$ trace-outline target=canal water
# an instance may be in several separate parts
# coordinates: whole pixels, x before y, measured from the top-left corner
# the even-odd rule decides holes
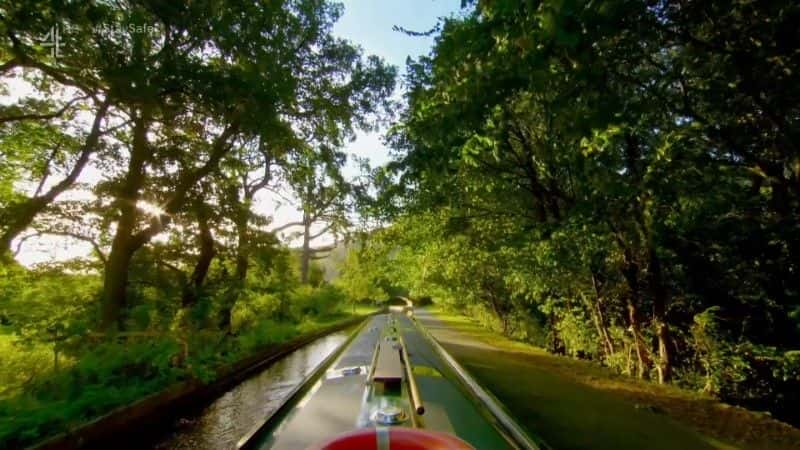
[[[284,398],[331,353],[348,339],[350,331],[342,331],[321,338],[295,351],[264,370],[236,386],[221,396],[197,415],[177,418],[172,431],[153,447],[160,450],[202,450],[233,449],[240,438],[245,434],[259,421],[276,410]]]

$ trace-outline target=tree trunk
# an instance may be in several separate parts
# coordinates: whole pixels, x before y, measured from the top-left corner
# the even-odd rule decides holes
[[[638,370],[637,374],[639,378],[644,378],[651,364],[641,331],[641,326],[640,315],[638,309],[640,302],[640,289],[638,275],[638,265],[632,260],[632,256],[629,249],[624,248],[625,262],[625,266],[623,269],[623,273],[630,290],[627,306],[628,312],[628,319],[633,337],[638,361]]]
[[[616,351],[613,339],[611,337],[605,317],[603,310],[603,305],[604,303],[602,299],[597,301],[596,306],[598,317],[605,342],[609,355],[613,355]]]
[[[131,254],[130,248],[130,234],[122,229],[122,225],[119,225],[105,269],[103,290],[102,309],[100,328],[106,330],[120,327],[122,311],[126,303],[126,293]]]
[[[231,320],[232,310],[234,306],[245,286],[248,268],[248,256],[246,226],[243,234],[237,222],[238,245],[236,261],[236,267],[235,282],[233,287],[225,291],[221,297],[221,302],[218,317],[218,328],[226,333],[231,334]]]
[[[484,289],[487,291],[487,296],[493,312],[498,320],[500,321],[503,335],[508,335],[508,320],[507,316],[503,312],[499,305],[498,299],[494,293],[490,288],[485,287]]]
[[[228,290],[222,297],[222,304],[220,305],[218,325],[219,329],[231,334],[231,318],[232,310],[246,284],[249,269],[250,237],[248,228],[249,224],[250,204],[251,195],[247,192],[247,187],[243,186],[244,193],[241,201],[238,191],[234,192],[231,199],[235,204],[236,214],[234,218],[237,242],[235,277],[236,282],[234,288]]]
[[[592,282],[595,294],[595,302],[589,302],[598,332],[602,340],[606,356],[610,356],[614,354],[615,350],[604,316],[602,307],[603,299],[601,295],[601,290],[600,283],[595,274],[593,272],[592,277]]]
[[[250,241],[249,229],[250,209],[255,192],[249,190],[245,182],[242,188],[244,191],[242,202],[238,200],[238,192],[235,197],[237,214],[235,221],[237,236],[236,275],[237,279],[243,283],[246,281],[249,267]]]
[[[641,325],[637,306],[635,300],[629,300],[628,307],[628,318],[633,336],[634,342],[634,347],[637,355],[638,365],[637,374],[638,378],[645,378],[651,362],[649,358],[647,349],[644,342],[641,331]]]
[[[628,318],[633,336],[639,364],[638,373],[639,378],[644,378],[651,363],[641,332],[641,323],[638,309],[641,304],[641,288],[639,280],[639,267],[634,258],[631,246],[627,244],[621,233],[617,230],[616,238],[623,250],[625,266],[623,270],[623,274],[631,291],[628,300]],[[639,186],[642,182],[644,173],[640,140],[637,136],[631,133],[625,133],[625,160],[632,186]],[[632,205],[635,222],[643,229],[642,213],[643,203],[638,195],[633,201]]]
[[[308,283],[311,256],[310,237],[310,226],[311,224],[307,214],[304,213],[303,224],[304,228],[303,239],[303,244],[302,248],[300,269],[301,271],[301,283],[304,284]]]
[[[605,325],[602,319],[602,315],[600,311],[600,300],[591,301],[587,299],[586,304],[589,308],[594,324],[602,345],[603,354],[607,357],[611,356],[614,352],[613,345]]]
[[[126,293],[130,263],[132,256],[136,249],[133,236],[139,214],[136,206],[145,178],[145,168],[149,153],[146,137],[148,125],[145,119],[141,116],[136,119],[133,132],[133,140],[127,174],[120,189],[116,203],[120,214],[108,261],[105,269],[102,301],[101,330],[107,330],[121,326],[122,311],[126,305]]]
[[[232,289],[228,289],[222,296],[222,305],[220,308],[218,319],[218,328],[222,331],[224,331],[228,334],[232,334],[231,326],[232,310],[240,294],[242,285],[240,284]]]
[[[653,299],[653,322],[654,330],[658,340],[659,361],[657,366],[659,381],[662,384],[670,381],[672,369],[672,347],[670,331],[666,319],[666,307],[668,300],[668,293],[663,281],[663,277],[659,258],[656,254],[654,249],[650,249],[650,260],[648,266],[648,283]]]
[[[566,349],[558,335],[557,325],[557,321],[555,313],[551,311],[549,315],[549,324],[551,335],[550,345],[550,349],[551,353],[563,355],[567,354],[566,353]]]
[[[134,121],[133,139],[127,173],[116,198],[116,205],[120,212],[117,229],[105,273],[101,325],[102,330],[119,326],[126,301],[127,274],[133,254],[163,229],[169,221],[169,214],[176,214],[185,203],[188,191],[200,180],[214,170],[230,148],[229,139],[237,133],[239,126],[238,120],[233,120],[214,141],[208,160],[200,167],[180,176],[171,196],[163,208],[166,214],[151,218],[149,226],[135,233],[139,217],[137,206],[141,191],[146,179],[146,165],[151,156],[152,151],[146,138],[149,126],[149,113],[143,110]]]
[[[182,307],[190,307],[196,303],[200,292],[203,286],[211,263],[216,253],[214,245],[214,239],[209,227],[207,218],[204,212],[198,213],[198,224],[200,231],[198,236],[200,247],[200,253],[189,282],[184,290],[182,301]]]
[[[221,303],[219,307],[217,327],[221,330],[231,334],[231,320],[232,310],[246,284],[249,266],[249,236],[248,232],[249,212],[249,205],[246,199],[246,193],[244,199],[240,200],[239,191],[234,191],[229,200],[234,203],[235,215],[233,219],[236,233],[235,280],[234,286],[226,291],[221,297]]]
[[[236,270],[236,279],[243,283],[246,280],[249,267],[249,242],[246,216],[243,220],[241,217],[236,221],[237,239]]]

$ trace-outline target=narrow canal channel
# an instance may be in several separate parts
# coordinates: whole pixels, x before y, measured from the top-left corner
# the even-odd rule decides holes
[[[262,418],[277,409],[282,399],[309,374],[319,364],[340,345],[345,342],[352,330],[346,330],[323,337],[304,347],[299,349],[228,391],[196,415],[176,418],[171,432],[153,447],[160,450],[181,450],[185,449],[202,450],[230,449],[235,447],[236,442]]]

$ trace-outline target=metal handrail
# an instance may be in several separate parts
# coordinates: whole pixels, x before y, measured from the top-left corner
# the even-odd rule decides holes
[[[413,371],[410,359],[408,355],[404,341],[400,340],[402,358],[406,373],[406,377],[408,380],[410,396],[413,407],[417,415],[423,415],[426,410],[422,401]]]
[[[551,450],[550,446],[538,439],[534,440],[511,416],[498,400],[488,391],[482,388],[472,377],[442,346],[429,331],[416,320],[412,320],[417,329],[421,331],[423,335],[433,346],[435,350],[445,361],[464,385],[488,410],[501,426],[504,432],[511,436],[517,447],[526,450]]]
[[[370,384],[375,371],[378,354],[380,345],[379,346],[380,340],[380,335],[376,342],[373,353],[372,359],[370,365],[369,372],[367,375],[365,382]]]

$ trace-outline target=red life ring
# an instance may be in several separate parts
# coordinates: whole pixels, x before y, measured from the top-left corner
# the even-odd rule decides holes
[[[316,450],[474,450],[474,448],[462,440],[452,435],[440,432],[402,427],[390,427],[382,429],[368,428],[354,431],[343,434],[312,448]]]

